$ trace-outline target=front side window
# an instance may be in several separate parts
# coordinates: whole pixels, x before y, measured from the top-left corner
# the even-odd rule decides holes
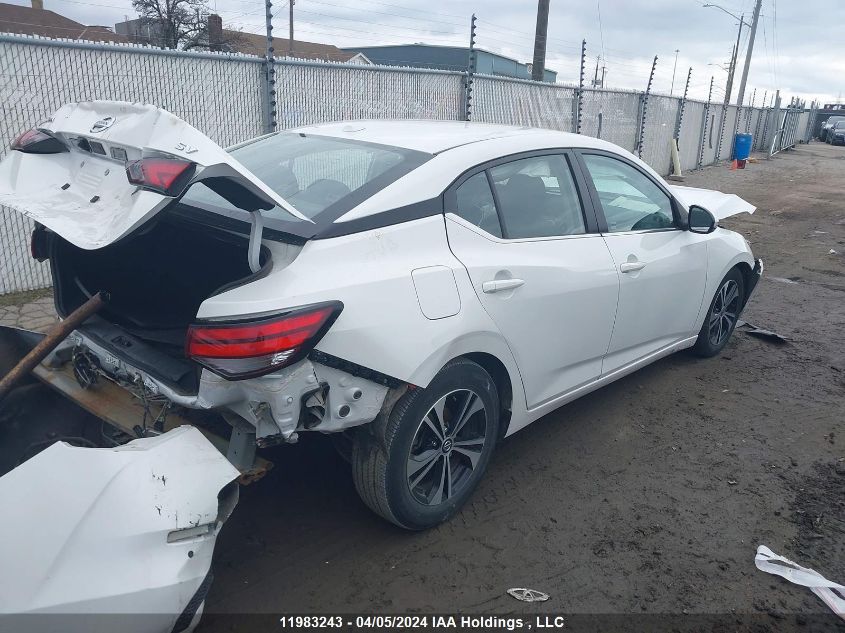
[[[624,162],[604,155],[586,154],[583,157],[601,203],[609,232],[618,232],[672,228],[674,224],[671,199],[665,192],[639,170]]]
[[[522,159],[494,167],[489,170],[496,192],[504,237],[511,239],[560,236],[582,234],[586,231],[580,200],[567,159],[561,155],[547,155]]]

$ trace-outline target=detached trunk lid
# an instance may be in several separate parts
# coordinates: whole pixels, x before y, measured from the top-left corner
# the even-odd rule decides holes
[[[688,208],[693,205],[701,206],[711,212],[714,218],[718,221],[728,217],[742,213],[752,214],[757,208],[753,205],[734,194],[728,194],[713,190],[675,185],[670,185],[669,189],[678,200]]]
[[[0,204],[13,208],[45,226],[80,248],[92,251],[114,243],[151,219],[193,184],[201,181],[238,207],[248,211],[279,207],[299,220],[311,222],[222,148],[180,118],[156,106],[112,101],[94,101],[64,105],[47,122],[37,127],[61,141],[67,151],[46,154],[11,151],[0,163]],[[176,194],[168,195],[132,184],[127,177],[126,166],[133,161],[152,157],[186,160],[196,164],[190,181]]]

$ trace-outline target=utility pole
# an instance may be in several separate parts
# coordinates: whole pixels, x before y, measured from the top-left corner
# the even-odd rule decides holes
[[[295,0],[289,0],[289,39],[288,56],[291,57],[293,56],[294,48],[294,8]]]
[[[671,84],[670,89],[670,96],[672,96],[673,92],[675,76],[676,72],[677,64],[679,49],[675,49],[675,58],[673,67],[673,71]]]
[[[762,0],[757,0],[755,6],[752,21],[747,51],[745,58],[744,67],[739,89],[737,100],[738,105],[742,106],[748,76],[758,22],[762,4]]]
[[[738,52],[740,45],[741,32],[744,24],[744,14],[742,14],[740,18],[736,43],[732,51],[731,60],[729,67],[729,74],[726,89],[726,103],[730,103],[730,99],[733,87],[733,83],[736,66],[738,59]]]
[[[546,50],[549,8],[550,0],[538,0],[538,8],[535,34],[534,51],[532,70],[532,79],[535,81],[543,81],[544,77]]]

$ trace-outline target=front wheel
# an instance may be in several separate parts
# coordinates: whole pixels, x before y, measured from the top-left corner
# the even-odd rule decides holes
[[[363,501],[377,514],[403,528],[417,530],[433,527],[454,515],[469,498],[486,470],[498,436],[499,400],[494,381],[480,365],[466,359],[457,359],[446,365],[425,389],[412,389],[402,396],[387,417],[374,422],[368,432],[357,432],[352,454],[353,474],[356,488]]]
[[[744,303],[744,280],[740,271],[734,267],[721,282],[711,304],[693,349],[694,353],[703,357],[711,357],[717,355],[725,346],[734,330]]]

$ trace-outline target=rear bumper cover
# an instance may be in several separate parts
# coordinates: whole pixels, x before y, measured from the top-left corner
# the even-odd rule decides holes
[[[210,582],[209,570],[217,534],[237,502],[236,470],[196,428],[184,426],[159,436],[136,440],[115,448],[78,448],[59,441],[0,478],[0,503],[17,511],[5,514],[0,526],[0,628],[37,633],[60,629],[68,632],[103,633],[120,630],[130,633],[170,633],[195,623]]]

